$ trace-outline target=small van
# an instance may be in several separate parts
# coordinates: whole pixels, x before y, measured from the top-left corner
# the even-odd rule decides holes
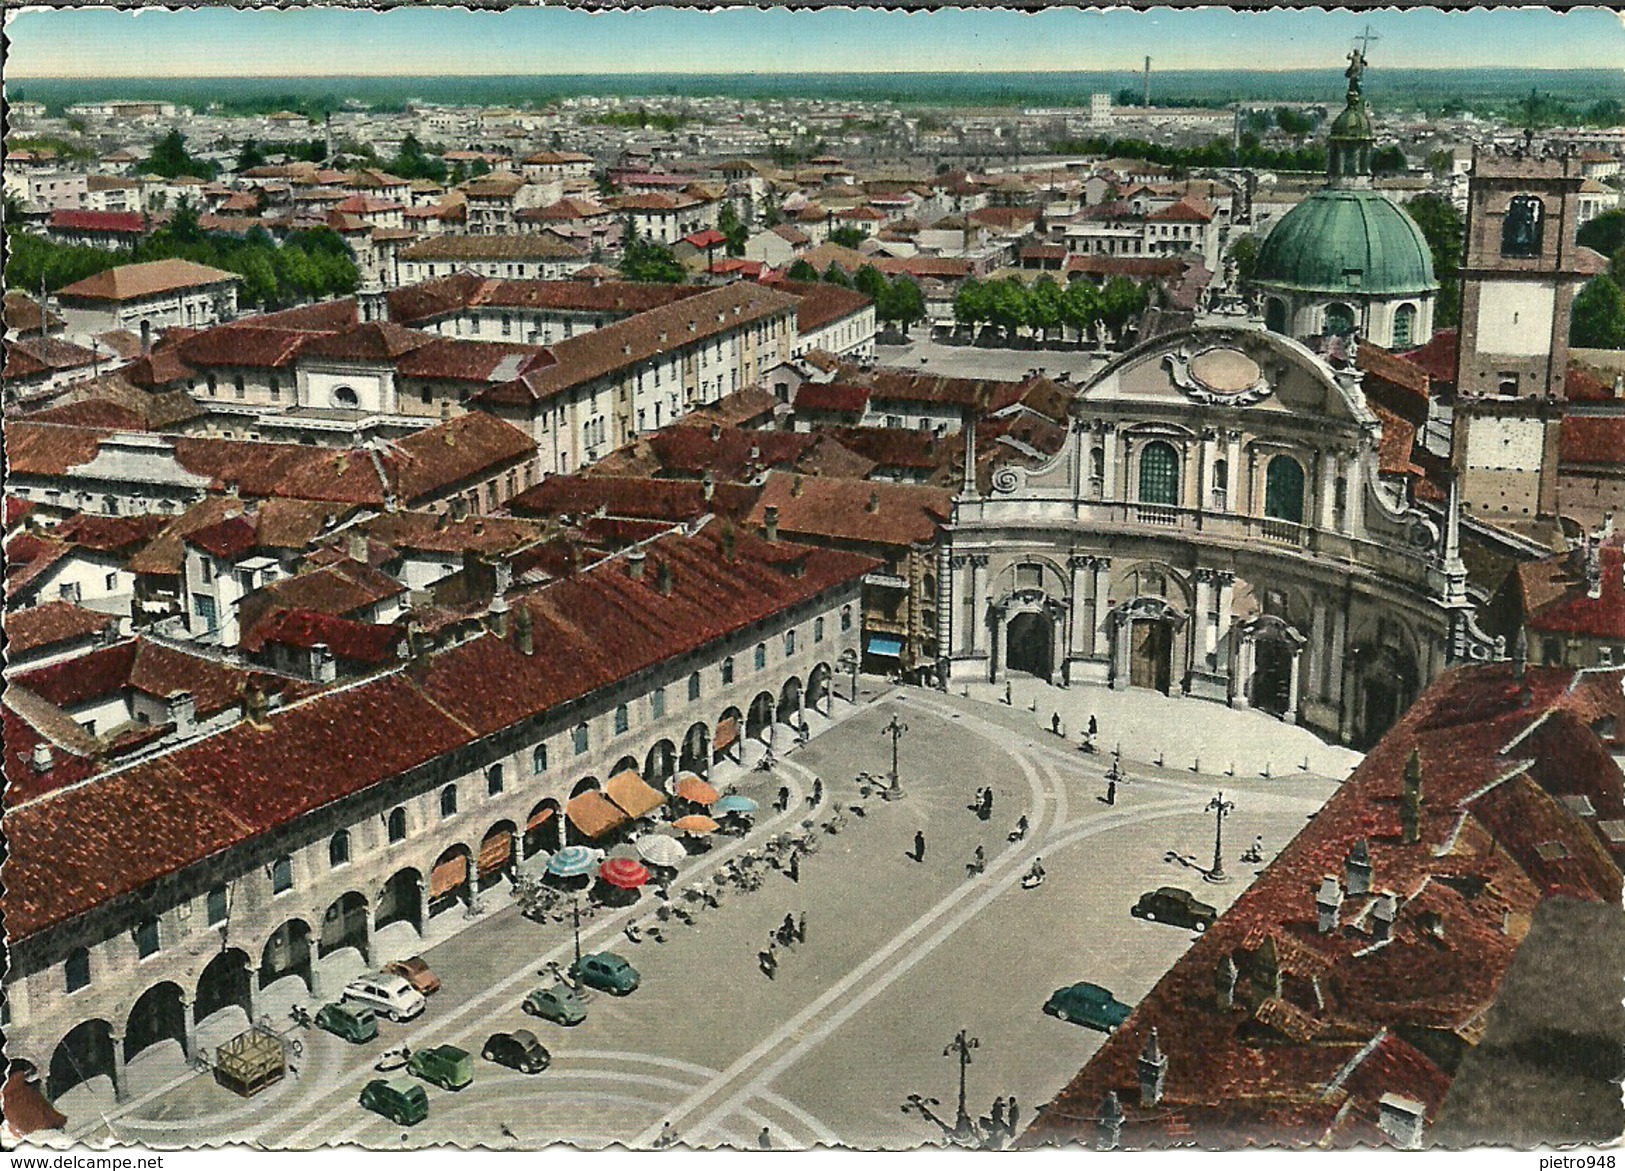
[[[409,1072],[444,1089],[461,1090],[473,1081],[473,1062],[470,1053],[458,1047],[448,1044],[412,1051],[407,1066]]]
[[[355,1044],[361,1044],[374,1039],[378,1034],[376,1017],[372,1009],[358,1004],[329,1003],[323,1005],[317,1012],[314,1019],[317,1026]]]
[[[381,973],[373,973],[358,977],[345,985],[341,997],[341,1002],[355,1002],[368,1007],[392,1021],[398,1022],[414,1018],[422,1014],[427,1004],[425,997],[400,976]]]
[[[423,1087],[403,1077],[388,1079],[375,1079],[367,1083],[360,1094],[360,1104],[365,1108],[386,1117],[398,1125],[409,1126],[414,1125],[426,1118],[429,1110],[428,1097]]]

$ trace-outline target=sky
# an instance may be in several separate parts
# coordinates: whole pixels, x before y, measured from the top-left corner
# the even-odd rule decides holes
[[[290,10],[26,10],[8,14],[8,77],[98,77],[414,75],[683,72],[704,73],[1133,70],[1150,54],[1157,70],[1322,68],[1346,54],[1354,38],[1369,21],[1380,36],[1369,55],[1386,68],[1493,66],[1536,68],[1625,68],[1625,16],[1598,7],[1561,13],[1542,8],[1357,12],[1295,11],[1235,12],[1223,9],[1008,12],[976,9],[913,13],[872,10],[643,10],[593,13],[556,8],[477,12],[459,8],[411,8],[384,12],[316,7]]]

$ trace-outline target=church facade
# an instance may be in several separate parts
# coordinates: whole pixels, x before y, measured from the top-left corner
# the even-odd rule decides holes
[[[1430,519],[1377,474],[1381,424],[1365,402],[1355,369],[1334,370],[1302,344],[1263,328],[1199,327],[1150,340],[1101,371],[1074,399],[1069,440],[1053,459],[1037,469],[1000,468],[986,496],[968,485],[958,498],[942,570],[952,596],[938,610],[950,681],[1001,680],[1016,670],[1059,684],[1134,687],[1265,710],[1346,744],[1369,745],[1397,719],[1420,689],[1455,658],[1488,652],[1475,638],[1452,521]]]

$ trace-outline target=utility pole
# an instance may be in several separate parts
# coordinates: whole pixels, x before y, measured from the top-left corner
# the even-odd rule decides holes
[[[973,1132],[973,1124],[967,1108],[967,1069],[972,1060],[971,1051],[979,1047],[979,1039],[969,1036],[967,1030],[962,1029],[944,1050],[944,1057],[957,1055],[959,1063],[959,1082],[958,1103],[954,1133],[955,1137],[962,1139],[970,1137]]]
[[[900,721],[894,712],[889,723],[880,731],[891,737],[891,761],[890,784],[884,795],[887,800],[899,799],[903,794],[900,786],[898,757],[899,741],[902,735],[908,731],[908,725]]]
[[[1228,881],[1228,877],[1224,872],[1222,858],[1222,830],[1224,819],[1235,809],[1235,801],[1225,801],[1221,790],[1207,805],[1206,811],[1214,813],[1216,823],[1214,857],[1212,868],[1203,876],[1211,883],[1222,883]]]

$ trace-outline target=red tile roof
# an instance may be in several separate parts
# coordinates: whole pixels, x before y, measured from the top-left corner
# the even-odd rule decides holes
[[[246,516],[238,515],[192,531],[183,536],[184,543],[195,546],[214,557],[232,559],[257,547],[257,530],[255,524]]]
[[[1437,330],[1427,343],[1419,348],[1406,352],[1403,356],[1426,371],[1434,382],[1454,386],[1460,333],[1456,328]]]
[[[767,507],[778,508],[780,534],[791,539],[802,538],[817,541],[836,540],[858,545],[903,548],[934,543],[952,512],[952,494],[947,489],[923,485],[910,485],[826,477],[800,477],[776,472],[770,475],[745,523],[756,532],[763,526]]]
[[[1625,467],[1625,416],[1583,416],[1570,414],[1562,418],[1560,436],[1560,461],[1566,464],[1581,464]]]
[[[181,259],[164,260],[118,266],[69,285],[59,290],[58,297],[66,300],[119,302],[142,299],[177,291],[240,281],[241,277],[234,273]]]
[[[85,463],[94,458],[99,448],[99,441],[111,433],[108,429],[35,422],[23,419],[6,422],[4,439],[6,460],[12,475],[63,476],[70,467]]]
[[[1566,373],[1564,384],[1564,397],[1569,401],[1589,402],[1608,401],[1616,397],[1614,385],[1575,365],[1571,365]]]
[[[273,611],[242,636],[240,643],[243,650],[251,654],[259,652],[266,644],[279,644],[307,650],[323,644],[339,659],[370,665],[378,665],[394,661],[405,638],[399,627],[356,622],[319,611],[295,609]]]
[[[398,324],[413,325],[477,307],[549,309],[587,313],[607,313],[627,316],[663,306],[706,291],[702,286],[631,283],[597,284],[583,280],[544,281],[488,279],[467,272],[391,291],[388,297],[390,319]]]
[[[117,233],[137,236],[143,234],[148,226],[147,218],[139,212],[122,212],[69,209],[56,209],[51,212],[48,227],[53,230]]]
[[[1569,635],[1625,641],[1625,543],[1625,535],[1617,535],[1597,549],[1600,589],[1597,598],[1590,597],[1583,550],[1517,566],[1525,622],[1532,633]]]
[[[797,411],[823,411],[852,413],[860,415],[867,409],[870,397],[869,388],[841,383],[810,383],[804,383],[797,391],[792,404]]]
[[[61,644],[78,641],[117,627],[119,622],[116,616],[87,609],[65,601],[54,601],[4,614],[4,630],[8,651],[14,655],[26,654]]]
[[[784,280],[777,282],[774,287],[800,298],[797,310],[798,331],[804,336],[835,322],[859,313],[873,305],[872,300],[864,294],[835,285]]]
[[[717,229],[712,228],[690,234],[682,238],[682,242],[701,250],[720,247],[727,243],[727,237]]]
[[[357,686],[318,694],[104,778],[11,805],[5,817],[11,852],[2,904],[11,939],[23,939],[169,874],[276,829],[289,821],[514,725],[749,627],[837,587],[850,587],[876,564],[871,559],[831,550],[804,549],[792,565],[774,568],[787,550],[739,532],[729,553],[716,522],[692,536],[670,535],[650,543],[644,581],[633,581],[620,561],[598,565],[518,600],[531,614],[537,655],[521,655],[513,640],[484,635],[427,657],[420,671],[387,674]],[[26,767],[11,754],[8,726],[7,773]]]
[[[688,522],[711,513],[737,518],[743,516],[754,502],[760,489],[748,485],[724,482],[714,484],[710,500],[706,498],[705,485],[695,480],[673,480],[626,476],[594,475],[553,475],[509,501],[509,511],[521,516],[590,518],[601,511],[608,517]]]
[[[402,503],[430,502],[471,481],[479,481],[535,457],[535,444],[529,435],[510,424],[480,411],[473,411],[397,440],[385,460]]]

